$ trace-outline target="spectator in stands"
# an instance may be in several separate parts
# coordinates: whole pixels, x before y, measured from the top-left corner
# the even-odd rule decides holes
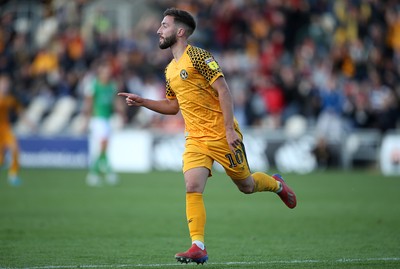
[[[59,67],[59,59],[57,58],[57,54],[49,48],[43,48],[38,51],[38,52],[33,60],[31,68],[31,75],[36,76],[41,77],[39,76],[50,74],[54,72],[57,72]]]
[[[349,105],[346,109],[346,115],[348,116],[350,127],[357,129],[358,128],[370,128],[372,125],[372,114],[370,106],[370,102],[368,92],[362,89],[368,89],[368,81],[365,81],[361,83],[357,83],[353,81],[348,81],[346,84],[347,91],[349,96]]]
[[[223,68],[228,77],[240,77],[253,83],[254,74],[261,74],[279,78],[280,65],[290,66],[294,77],[299,79],[299,91],[305,96],[312,96],[312,104],[318,104],[312,89],[316,81],[324,81],[325,71],[320,63],[322,58],[333,69],[339,79],[344,77],[358,87],[363,86],[369,75],[370,70],[376,70],[382,84],[387,86],[393,97],[391,107],[400,107],[400,97],[397,90],[400,86],[399,49],[400,9],[397,1],[259,1],[255,0],[243,1],[211,1],[207,0],[185,1],[148,1],[142,4],[160,12],[173,4],[192,11],[199,19],[199,30],[192,36],[194,45],[204,45],[224,64]],[[108,12],[107,4],[92,8],[98,1],[74,0],[70,1],[46,1],[35,5],[35,9],[26,9],[26,5],[33,5],[31,1],[23,1],[16,6],[14,1],[5,1],[0,8],[0,72],[9,74],[18,92],[22,92],[27,103],[39,93],[34,85],[42,84],[48,75],[59,71],[64,78],[71,78],[70,73],[80,82],[95,60],[107,53],[113,60],[113,75],[122,75],[129,69],[134,70],[142,84],[148,74],[156,74],[157,84],[163,81],[161,66],[168,64],[168,55],[161,52],[154,53],[153,33],[158,27],[158,21],[153,14],[145,14],[137,22],[132,32],[122,35],[115,23],[112,12]],[[240,91],[233,91],[234,98],[251,105],[237,112],[248,115],[246,121],[250,127],[258,126],[268,118],[269,114],[252,108],[260,108],[253,99],[255,85],[249,85]],[[290,96],[284,85],[278,84],[284,93],[285,101],[283,109],[285,118],[287,113],[294,113],[293,104],[300,96]],[[312,128],[313,118],[319,112],[314,105],[310,112],[308,97],[297,110],[304,111]],[[390,124],[385,124],[384,130],[398,127],[399,113],[391,113]],[[362,87],[363,95],[368,97],[364,104],[371,103],[374,94],[365,94],[366,88]],[[38,23],[30,23],[23,27],[19,26],[23,20],[35,22],[35,15]],[[364,128],[381,128],[369,121]],[[22,10],[35,10],[28,19]],[[348,117],[356,116],[349,112]],[[277,123],[276,128],[283,127]],[[212,24],[217,27],[207,27]]]
[[[337,81],[338,78],[332,74],[328,80],[325,87],[319,89],[321,104],[321,111],[317,119],[316,126],[316,147],[314,151],[320,166],[325,167],[331,164],[337,164],[337,147],[333,146],[340,143],[343,138],[345,127],[345,123],[343,117],[343,108],[345,104],[345,100],[342,91],[341,86]]]
[[[281,124],[281,115],[283,111],[284,105],[284,97],[282,89],[277,85],[271,76],[259,75],[256,86],[257,90],[261,97],[264,102],[268,117],[268,126],[274,128],[278,128]]]
[[[305,99],[299,88],[300,81],[298,77],[296,77],[295,71],[293,67],[288,65],[282,67],[279,71],[277,79],[277,83],[278,83],[283,92],[285,105],[283,111],[282,117],[282,121],[284,124],[289,117],[296,115],[304,115],[303,106]]]
[[[372,127],[376,128],[382,131],[383,133],[390,129],[396,129],[396,120],[398,117],[398,109],[396,101],[396,97],[393,91],[387,86],[383,84],[379,75],[375,72],[371,72],[369,78],[370,76],[370,95],[369,97],[371,105],[372,119]]]

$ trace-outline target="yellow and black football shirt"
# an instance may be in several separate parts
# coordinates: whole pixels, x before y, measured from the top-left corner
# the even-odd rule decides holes
[[[166,82],[166,97],[169,99],[177,98],[185,123],[185,136],[204,140],[217,140],[225,137],[225,133],[224,120],[218,97],[218,92],[211,87],[212,83],[223,74],[218,64],[210,52],[200,48],[188,45],[184,53],[178,61],[174,59],[169,63],[165,70]],[[235,128],[237,128],[237,122],[235,118]]]

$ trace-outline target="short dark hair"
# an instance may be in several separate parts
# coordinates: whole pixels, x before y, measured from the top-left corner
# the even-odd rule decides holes
[[[173,17],[175,22],[181,23],[187,26],[187,36],[190,36],[194,31],[196,27],[196,23],[193,17],[189,12],[182,10],[174,8],[168,8],[163,12],[164,17],[167,16],[171,16]]]

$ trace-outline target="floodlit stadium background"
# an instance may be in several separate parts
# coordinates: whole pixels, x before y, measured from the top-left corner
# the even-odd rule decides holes
[[[90,79],[99,60],[106,59],[112,63],[114,76],[119,85],[119,91],[135,92],[149,98],[164,98],[164,81],[163,72],[171,57],[170,51],[159,50],[156,32],[165,9],[172,6],[186,9],[196,16],[198,27],[190,42],[212,52],[222,68],[233,94],[235,106],[235,114],[243,129],[251,166],[255,169],[268,169],[271,165],[283,172],[307,173],[319,169],[333,167],[347,169],[355,166],[380,168],[384,174],[400,174],[399,102],[400,97],[400,5],[395,1],[318,1],[312,0],[270,1],[153,1],[49,0],[45,1],[1,0],[0,5],[0,72],[8,74],[12,80],[12,90],[25,107],[25,115],[12,119],[21,147],[21,162],[23,167],[59,167],[86,168],[89,150],[81,112],[83,96],[82,90]],[[129,109],[128,114],[129,122],[123,125],[118,117],[113,119],[115,130],[110,149],[111,160],[118,171],[180,170],[183,141],[183,123],[180,116],[162,116],[143,109]],[[28,119],[31,126],[25,124]]]

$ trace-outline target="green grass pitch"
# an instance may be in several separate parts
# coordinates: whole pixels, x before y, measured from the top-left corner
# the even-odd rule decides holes
[[[24,181],[22,186],[15,188],[7,184],[4,170],[0,175],[0,268],[57,269],[68,268],[180,268],[196,266],[175,263],[174,254],[187,249],[190,243],[185,217],[185,190],[181,173],[165,172],[154,172],[146,174],[120,174],[121,182],[117,187],[88,188],[84,182],[86,171],[76,170],[24,169],[21,175]],[[203,268],[400,268],[400,177],[383,177],[376,171],[326,171],[305,175],[288,174],[283,176],[298,194],[298,207],[293,210],[288,209],[274,193],[241,194],[224,174],[216,173],[209,181],[204,195],[207,212],[206,241],[209,259]]]

